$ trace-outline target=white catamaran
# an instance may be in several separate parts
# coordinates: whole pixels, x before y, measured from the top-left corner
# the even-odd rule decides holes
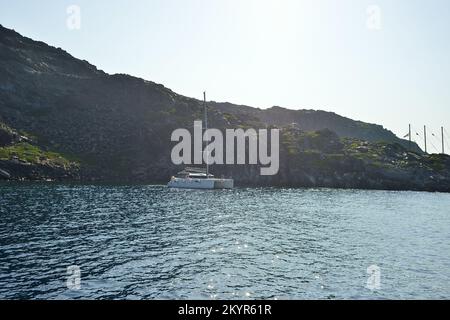
[[[206,168],[200,168],[188,167],[186,168],[175,176],[172,177],[167,186],[170,188],[177,188],[200,189],[232,189],[234,186],[234,179],[216,178],[211,174],[209,172],[209,166],[206,162]],[[204,91],[204,104],[205,130],[209,129],[208,128],[207,113],[206,98],[206,94]]]

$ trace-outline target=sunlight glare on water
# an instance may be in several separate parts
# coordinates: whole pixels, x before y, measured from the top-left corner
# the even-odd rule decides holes
[[[182,299],[371,299],[412,298],[439,299],[448,298],[450,291],[450,195],[435,193],[315,189],[282,189],[270,188],[203,191],[197,190],[170,190],[163,186],[92,186],[37,184],[0,184],[0,299]],[[79,266],[81,273],[80,290],[67,289],[67,266]],[[380,288],[371,291],[366,287],[369,276],[367,268],[373,265],[380,267]]]

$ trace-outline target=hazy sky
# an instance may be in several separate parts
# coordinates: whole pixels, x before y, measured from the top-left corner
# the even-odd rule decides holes
[[[127,73],[160,83],[183,95],[200,98],[205,89],[208,93],[208,98],[217,101],[227,101],[263,108],[277,105],[293,109],[306,108],[327,110],[359,120],[380,124],[402,136],[407,133],[408,122],[421,134],[424,123],[437,133],[442,124],[450,131],[450,0],[315,0],[311,1],[291,0],[115,0],[32,1],[26,0],[0,0],[0,23],[29,37],[63,48],[76,57],[85,59],[109,73]],[[81,8],[81,30],[70,30],[67,26],[67,6],[75,4]],[[375,4],[380,10],[379,20],[376,12],[367,8]],[[439,149],[439,141],[431,137],[431,142]]]

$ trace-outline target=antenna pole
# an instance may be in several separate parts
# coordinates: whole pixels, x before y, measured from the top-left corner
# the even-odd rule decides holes
[[[445,154],[444,139],[444,128],[442,125],[441,129],[441,133],[442,145],[442,154]]]
[[[203,93],[204,99],[204,115],[205,129],[205,133],[208,129],[207,110],[206,101],[206,92]],[[209,163],[208,165],[209,159],[209,155],[208,144],[206,147],[205,153],[206,151],[206,178],[210,177],[209,176]]]
[[[427,153],[427,139],[426,126],[424,126],[424,139],[425,153]]]

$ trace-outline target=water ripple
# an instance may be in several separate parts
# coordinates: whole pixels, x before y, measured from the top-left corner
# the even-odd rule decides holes
[[[313,189],[308,190],[263,188],[220,191],[171,190],[161,186],[92,186],[37,184],[0,184],[0,298],[11,299],[231,299],[330,299],[447,298],[450,293],[450,217],[448,213],[450,195],[433,193]],[[70,290],[66,287],[67,267],[75,264],[81,268],[81,290]],[[374,264],[381,268],[381,288],[375,291],[368,290],[366,268]]]

